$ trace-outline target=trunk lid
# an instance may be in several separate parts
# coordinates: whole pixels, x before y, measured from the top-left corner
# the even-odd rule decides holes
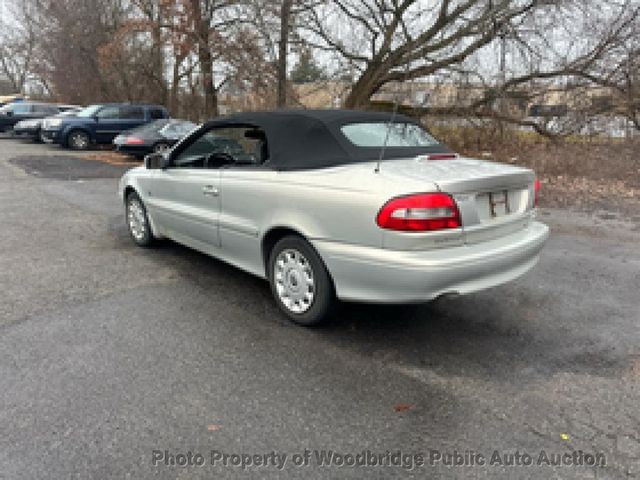
[[[499,237],[527,227],[533,216],[533,185],[535,178],[534,172],[526,168],[493,162],[462,157],[448,160],[427,160],[424,156],[411,159],[384,162],[380,171],[398,181],[402,181],[410,188],[416,188],[410,184],[435,184],[441,192],[450,194],[455,200],[460,211],[463,229],[463,238],[465,243],[475,243]]]

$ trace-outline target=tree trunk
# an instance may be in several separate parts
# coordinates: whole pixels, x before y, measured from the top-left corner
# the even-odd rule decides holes
[[[153,62],[153,67],[156,78],[157,85],[156,92],[154,92],[155,101],[161,104],[166,104],[168,91],[164,73],[165,68],[161,26],[162,20],[158,12],[158,17],[152,29],[153,49],[152,48]]]
[[[283,0],[281,8],[281,18],[278,63],[277,80],[277,108],[285,108],[287,104],[287,59],[289,32],[290,14],[292,5],[292,0]]]
[[[200,0],[191,0],[198,44],[198,59],[200,67],[201,84],[204,95],[204,115],[205,119],[218,116],[219,112],[218,110],[217,91],[215,87],[213,76],[213,56],[209,44],[209,18],[202,18],[202,12],[200,4]]]
[[[179,54],[175,54],[172,71],[171,87],[170,90],[170,106],[169,104],[170,111],[173,116],[181,117],[183,113],[178,111],[179,105],[179,97],[180,71],[180,67],[183,61],[183,57]]]
[[[213,78],[213,59],[208,46],[200,45],[198,49],[198,55],[201,72],[201,83],[204,94],[205,105],[204,106],[204,114],[206,118],[218,116],[217,93]]]
[[[371,63],[352,87],[344,102],[344,107],[352,109],[364,108],[370,105],[370,100],[371,96],[378,92],[384,83],[379,80],[379,67]]]

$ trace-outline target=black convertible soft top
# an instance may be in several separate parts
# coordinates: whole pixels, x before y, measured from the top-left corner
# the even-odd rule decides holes
[[[266,133],[269,155],[268,164],[273,168],[280,170],[294,170],[320,168],[352,163],[379,160],[381,148],[356,146],[345,137],[340,129],[343,125],[355,123],[390,122],[393,114],[384,112],[370,112],[347,110],[280,110],[268,112],[252,112],[240,113],[218,118],[207,122],[201,130],[227,126],[246,126],[259,128]],[[431,153],[446,153],[450,151],[443,143],[424,147],[387,147],[384,152],[383,159],[404,158]],[[415,119],[399,114],[394,117],[394,122],[420,125]]]

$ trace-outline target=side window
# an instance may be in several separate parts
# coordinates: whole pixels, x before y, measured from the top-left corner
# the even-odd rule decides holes
[[[151,120],[152,119],[160,119],[165,118],[165,114],[163,110],[158,108],[150,108],[149,112]]]
[[[34,112],[40,114],[50,114],[57,113],[58,109],[49,105],[34,105]]]
[[[144,120],[144,111],[142,107],[134,106],[124,106],[120,108],[120,118],[123,119],[140,120]]]
[[[120,108],[116,106],[106,106],[101,109],[97,112],[96,117],[102,119],[118,119],[120,114]]]
[[[14,114],[26,114],[30,112],[32,106],[18,103],[14,105],[13,105],[11,109],[12,110]]]
[[[219,168],[226,165],[243,166],[253,166],[263,164],[268,158],[268,153],[266,137],[263,131],[252,127],[226,127],[224,128],[216,128],[206,132],[194,141],[173,159],[172,165],[178,168]]]

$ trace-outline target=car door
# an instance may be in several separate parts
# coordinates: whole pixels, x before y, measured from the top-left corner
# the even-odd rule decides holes
[[[220,206],[220,164],[207,164],[207,157],[215,152],[216,146],[208,134],[203,134],[171,159],[170,167],[155,172],[147,196],[147,205],[153,220],[164,234],[176,240],[201,250],[209,251],[216,248],[220,245],[218,226]]]
[[[143,106],[128,105],[120,107],[120,132],[132,129],[147,123],[147,120],[145,116],[145,112]]]
[[[95,139],[97,143],[110,143],[121,130],[122,123],[120,119],[120,107],[116,105],[106,105],[97,111],[94,117],[96,123],[95,126]]]
[[[40,119],[45,117],[51,115],[58,113],[58,109],[50,105],[40,104],[34,104],[28,118],[35,119]]]
[[[260,231],[265,221],[276,209],[278,197],[275,193],[277,172],[265,165],[269,155],[266,135],[262,130],[251,126],[236,126],[218,130],[217,135],[221,143],[225,143],[232,154],[234,162],[222,168],[220,182],[221,206],[219,225],[220,245],[226,259],[242,268],[260,275],[264,273],[260,236]]]
[[[41,118],[42,114],[41,113],[44,107],[40,105],[36,104],[31,104],[28,111],[20,115],[20,120],[28,120],[32,119]]]

